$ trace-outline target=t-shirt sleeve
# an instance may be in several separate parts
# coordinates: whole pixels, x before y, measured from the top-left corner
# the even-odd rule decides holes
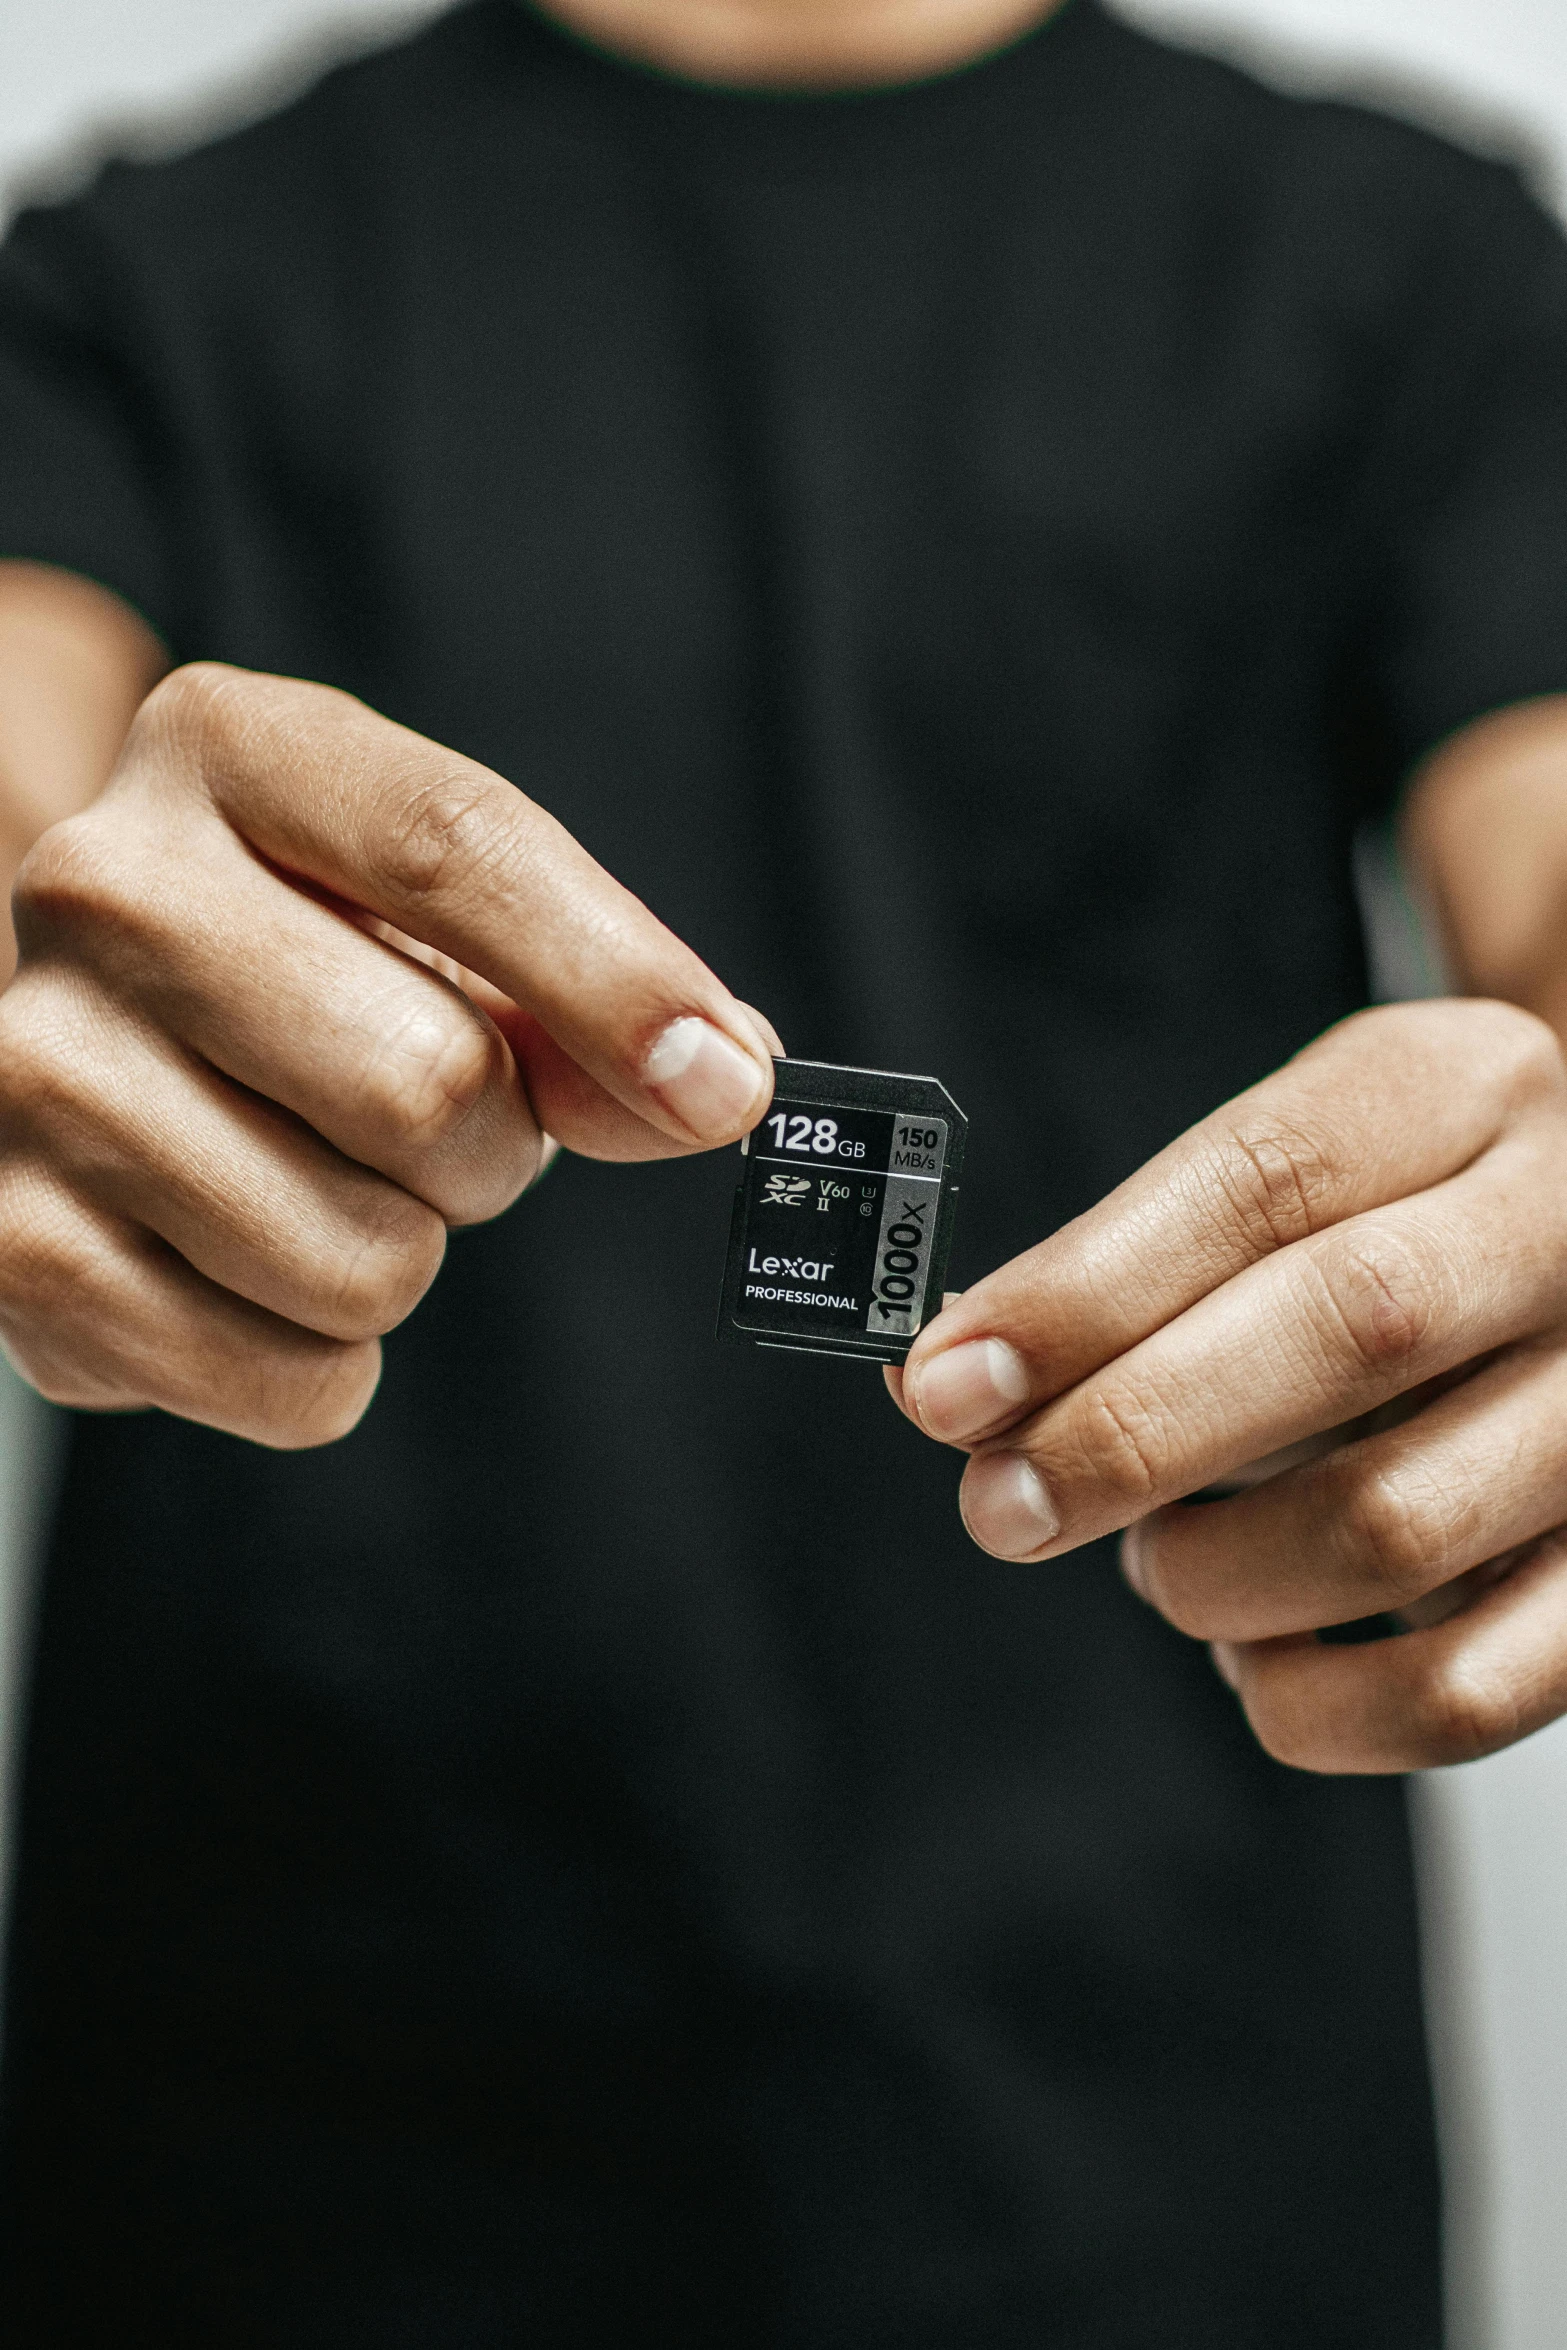
[[[101,228],[92,198],[74,204],[22,213],[0,249],[0,555],[59,565],[94,579],[124,597],[171,645],[177,636],[177,587],[172,549],[173,463],[167,428],[160,423],[160,393],[134,267]]]
[[[1511,175],[1495,169],[1448,250],[1443,297],[1431,304],[1415,349],[1410,403],[1395,419],[1399,492],[1390,545],[1383,695],[1401,761],[1405,768],[1454,730],[1499,706],[1567,690],[1567,241]]]

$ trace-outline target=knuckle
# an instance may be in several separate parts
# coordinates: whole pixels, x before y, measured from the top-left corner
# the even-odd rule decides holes
[[[1451,1513],[1441,1493],[1406,1476],[1380,1475],[1356,1477],[1342,1497],[1339,1516],[1351,1564],[1384,1595],[1389,1609],[1406,1604],[1447,1579],[1454,1535]]]
[[[454,1003],[418,1004],[381,1043],[365,1072],[362,1107],[397,1135],[402,1145],[428,1151],[449,1138],[467,1117],[504,1064],[500,1037],[477,1015]]]
[[[256,1440],[275,1450],[305,1450],[336,1442],[352,1431],[364,1414],[374,1395],[381,1372],[381,1351],[375,1340],[353,1343],[322,1342],[319,1352],[303,1363],[291,1363],[285,1372],[273,1371],[264,1383],[254,1416]]]
[[[494,783],[489,777],[452,770],[413,785],[402,784],[376,845],[377,866],[398,905],[416,907],[464,893],[477,869],[481,871],[494,843]]]
[[[1284,1122],[1253,1113],[1222,1132],[1216,1170],[1230,1210],[1261,1252],[1276,1250],[1312,1235],[1331,1219],[1337,1173],[1319,1143]]]
[[[1088,1398],[1075,1433],[1082,1464],[1090,1480],[1140,1516],[1161,1494],[1168,1475],[1173,1448],[1170,1431],[1160,1410],[1128,1389],[1105,1382]]]
[[[131,746],[138,749],[149,738],[159,744],[172,743],[201,755],[220,750],[234,738],[243,705],[243,674],[220,663],[203,661],[185,664],[166,675],[144,700],[131,729]]]
[[[1468,1007],[1482,1033],[1482,1049],[1485,1060],[1511,1097],[1527,1100],[1562,1091],[1567,1082],[1560,1039],[1546,1021],[1520,1007],[1501,1002],[1488,1002]]]
[[[118,911],[122,894],[99,824],[91,811],[63,820],[42,834],[21,864],[12,893],[19,938],[27,945],[35,935],[85,927]]]
[[[1421,1764],[1453,1764],[1479,1759],[1512,1743],[1520,1733],[1521,1713],[1517,1694],[1500,1675],[1484,1671],[1473,1658],[1459,1652],[1427,1670],[1413,1693],[1413,1742]]]
[[[62,1112],[68,1116],[77,1104],[82,1076],[79,1057],[64,1048],[48,1019],[7,1017],[8,1008],[18,1000],[14,995],[7,1004],[0,1004],[0,1121],[9,1137],[54,1126]]]
[[[127,819],[126,808],[101,803],[42,834],[19,870],[12,901],[22,962],[48,965],[53,977],[63,968],[91,969],[110,982],[118,995],[154,989],[187,966],[192,932],[191,905],[201,881],[184,858],[190,843],[172,838],[165,826]]]
[[[46,1322],[66,1304],[77,1305],[92,1298],[98,1286],[95,1258],[79,1216],[54,1184],[35,1175],[11,1175],[0,1197],[0,1253],[8,1318]]]
[[[537,1180],[545,1164],[545,1138],[535,1129],[511,1151],[490,1150],[459,1165],[435,1169],[426,1194],[447,1228],[463,1228],[488,1222],[505,1211]]]
[[[11,1169],[0,1191],[0,1321],[8,1354],[34,1389],[52,1404],[91,1409],[140,1398],[126,1380],[104,1266],[74,1205],[53,1183],[37,1175]]]
[[[1330,1336],[1355,1371],[1382,1380],[1407,1377],[1432,1328],[1441,1282],[1440,1274],[1418,1249],[1386,1232],[1364,1232],[1352,1239],[1339,1239],[1316,1255],[1314,1267]]]
[[[339,1342],[360,1343],[379,1337],[406,1318],[424,1295],[440,1268],[447,1234],[438,1214],[405,1196],[398,1197],[358,1247],[323,1270],[311,1324]]]

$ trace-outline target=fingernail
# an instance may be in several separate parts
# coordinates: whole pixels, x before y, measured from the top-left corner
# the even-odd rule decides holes
[[[960,1508],[969,1533],[982,1548],[1002,1558],[1024,1558],[1054,1538],[1061,1522],[1042,1481],[1029,1462],[1016,1452],[998,1452],[971,1460],[960,1489]]]
[[[1210,1644],[1209,1653],[1216,1671],[1232,1692],[1239,1693],[1239,1678],[1233,1644],[1215,1642]]]
[[[985,1430],[1023,1402],[1029,1393],[1029,1374],[1022,1358],[1010,1344],[994,1337],[953,1345],[923,1359],[908,1382],[910,1397],[921,1426],[936,1439],[958,1443]]]
[[[1145,1602],[1150,1601],[1147,1561],[1147,1540],[1144,1522],[1137,1522],[1123,1530],[1120,1547],[1120,1562],[1123,1578],[1137,1596]]]
[[[722,1141],[745,1125],[749,1114],[761,1104],[766,1080],[756,1061],[704,1019],[688,1015],[671,1023],[656,1040],[643,1063],[643,1081],[658,1093],[667,1108],[700,1140]]]

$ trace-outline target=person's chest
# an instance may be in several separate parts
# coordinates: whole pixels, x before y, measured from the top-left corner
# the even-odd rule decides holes
[[[965,968],[1100,990],[1117,959],[1148,985],[1214,918],[1236,920],[1286,864],[1342,961],[1343,836],[1330,763],[1335,674],[1363,621],[1368,582],[1354,555],[1375,385],[1260,245],[1216,256],[1209,224],[1132,199],[1113,156],[943,150],[904,170],[796,176],[651,140],[626,147],[551,134],[417,148],[381,222],[371,292],[346,305],[332,356],[334,433],[324,437],[311,359],[297,357],[245,406],[266,419],[265,463],[236,448],[228,481],[235,590],[214,603],[229,658],[332,675],[401,719],[494,765],[540,801],[721,968],[769,970],[810,960],[907,987],[900,937],[946,933]],[[1296,977],[1302,950],[1272,907],[1262,925]]]

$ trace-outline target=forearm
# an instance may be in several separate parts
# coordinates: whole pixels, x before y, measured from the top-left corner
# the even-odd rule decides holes
[[[1450,967],[1461,990],[1513,1002],[1543,1018],[1567,1041],[1567,695],[1516,706],[1475,723],[1442,747],[1416,776],[1406,807],[1402,835],[1412,869],[1439,922]]]
[[[129,606],[105,589],[71,573],[27,563],[0,561],[0,908],[0,972],[8,976],[14,957],[9,918],[10,889],[17,868],[38,836],[54,823],[90,804],[104,787],[138,704],[170,664],[163,646]]]

